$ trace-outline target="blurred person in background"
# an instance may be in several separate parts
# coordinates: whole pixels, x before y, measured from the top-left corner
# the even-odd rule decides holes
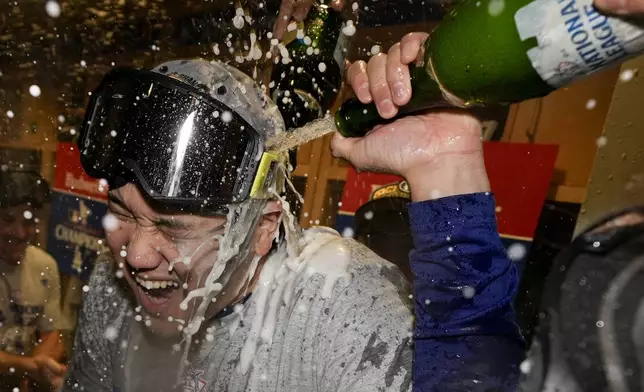
[[[36,173],[3,168],[0,172],[0,372],[0,391],[12,391],[20,385],[23,389],[43,391],[61,386],[66,368],[60,362],[65,354],[60,331],[66,329],[66,323],[61,313],[60,302],[60,278],[56,262],[50,255],[40,248],[30,244],[36,232],[37,223],[43,207],[50,197],[47,183]]]
[[[558,391],[577,392],[638,392],[644,389],[644,204],[609,215],[588,228],[557,256],[545,285],[537,330],[527,357],[521,364],[522,377],[519,392],[554,392]],[[644,0],[595,0],[595,6],[606,14],[631,15],[635,21],[644,15]]]
[[[545,285],[538,325],[528,356],[521,364],[522,378],[519,392],[553,392],[557,391],[578,392],[590,391],[635,392],[644,390],[644,252],[644,205],[610,215],[590,227],[557,256]]]
[[[357,210],[354,216],[354,231],[356,240],[364,244],[385,260],[390,261],[398,267],[410,283],[413,279],[409,263],[409,253],[413,247],[413,240],[409,224],[408,203],[412,200],[407,182],[403,180],[397,183],[384,185],[372,192],[370,199]]]

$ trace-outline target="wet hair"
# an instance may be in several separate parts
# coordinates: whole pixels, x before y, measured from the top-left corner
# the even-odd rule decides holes
[[[50,191],[48,183],[37,173],[32,171],[27,171],[9,169],[5,170],[0,170],[0,208],[9,208],[24,204],[28,204],[35,208],[40,208],[50,200]]]

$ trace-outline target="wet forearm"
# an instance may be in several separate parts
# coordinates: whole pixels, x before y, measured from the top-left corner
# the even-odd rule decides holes
[[[487,192],[491,191],[483,159],[482,153],[439,157],[425,167],[420,167],[404,174],[410,186],[413,201],[418,202],[451,196]]]

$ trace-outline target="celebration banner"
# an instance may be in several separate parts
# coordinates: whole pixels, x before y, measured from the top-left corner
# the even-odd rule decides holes
[[[98,254],[107,250],[104,239],[104,230],[102,226],[102,218],[107,212],[107,185],[88,176],[82,168],[79,153],[75,143],[58,143],[56,165],[56,170],[52,187],[52,205],[48,231],[47,251],[56,259],[61,273],[79,276],[82,281],[87,279]]]

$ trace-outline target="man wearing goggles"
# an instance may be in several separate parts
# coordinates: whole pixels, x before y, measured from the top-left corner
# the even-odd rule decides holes
[[[286,202],[281,199],[287,179],[288,154],[265,151],[265,140],[286,130],[276,107],[249,77],[227,65],[201,60],[168,61],[150,71],[119,69],[109,72],[92,95],[79,141],[82,165],[90,175],[109,181],[109,214],[105,219],[106,241],[111,252],[95,267],[79,318],[74,357],[64,390],[69,391],[340,391],[410,390],[412,320],[407,288],[400,271],[360,245],[326,229],[301,231],[296,225]]]

